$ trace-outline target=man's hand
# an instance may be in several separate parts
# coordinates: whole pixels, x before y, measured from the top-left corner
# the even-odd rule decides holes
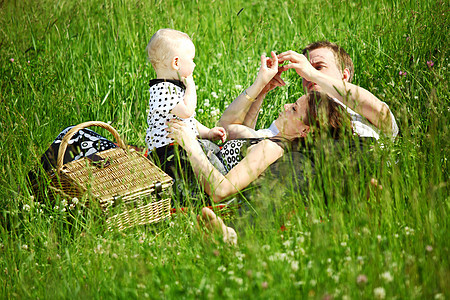
[[[289,69],[295,69],[299,76],[309,81],[311,81],[313,74],[316,70],[310,63],[307,58],[303,55],[291,50],[278,54],[278,59],[280,64],[286,61],[291,62],[288,64],[280,67],[281,72],[285,71]]]

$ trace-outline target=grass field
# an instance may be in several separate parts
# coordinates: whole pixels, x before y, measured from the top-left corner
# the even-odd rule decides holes
[[[0,1],[0,298],[197,298],[396,299],[450,299],[449,232],[449,117],[450,107],[448,87],[449,1],[368,0],[352,1],[317,0],[267,1],[145,1],[131,0],[53,1]],[[377,147],[365,162],[361,173],[348,158],[339,163],[330,160],[321,165],[318,180],[312,182],[307,191],[296,191],[283,181],[266,184],[249,196],[256,210],[231,220],[240,235],[238,247],[230,247],[219,240],[206,242],[195,226],[195,213],[181,214],[154,226],[141,226],[122,232],[109,232],[95,210],[69,218],[63,206],[42,208],[31,195],[26,183],[26,175],[59,132],[65,127],[90,120],[108,121],[131,144],[144,145],[149,80],[155,75],[146,57],[145,48],[152,34],[162,27],[170,27],[189,33],[196,47],[195,81],[198,87],[198,120],[208,126],[213,126],[226,106],[255,78],[261,52],[296,50],[313,41],[327,39],[343,46],[353,58],[356,71],[354,82],[368,89],[388,104],[395,115],[402,134],[394,144],[384,140],[384,148]],[[303,92],[298,75],[292,71],[283,75],[289,85],[271,93],[264,104],[257,127],[269,126],[282,104],[295,101]],[[367,191],[367,184],[373,176],[383,184],[383,191]]]

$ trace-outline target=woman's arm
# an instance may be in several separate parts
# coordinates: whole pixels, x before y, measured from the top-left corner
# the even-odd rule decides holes
[[[196,139],[193,133],[183,122],[176,120],[172,120],[169,124],[169,137],[173,138],[178,144],[182,146],[187,153],[194,172],[202,183],[207,193],[212,197],[214,202],[219,202],[245,188],[259,176],[270,165],[283,155],[283,149],[275,143],[269,140],[264,140],[253,146],[249,150],[245,158],[234,167],[229,173],[224,176],[210,163]]]
[[[255,130],[254,130],[262,102],[268,92],[278,86],[286,85],[285,84],[280,75],[281,73],[278,69],[278,59],[273,51],[271,54],[271,58],[266,58],[263,54],[261,57],[261,67],[255,82],[234,100],[227,108],[219,121],[219,125],[227,129],[228,135],[231,139],[237,138],[254,137],[258,136]]]

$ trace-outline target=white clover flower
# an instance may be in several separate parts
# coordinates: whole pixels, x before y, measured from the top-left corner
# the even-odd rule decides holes
[[[377,235],[377,239],[380,243],[382,239],[382,236],[381,235]]]
[[[264,245],[260,248],[262,248],[262,250],[269,251],[270,249],[270,245]]]
[[[197,112],[201,114],[205,112],[204,111],[202,108],[198,108],[197,111]]]
[[[205,99],[203,105],[203,106],[208,107],[210,106],[210,100],[209,99]]]
[[[226,267],[225,267],[222,265],[218,267],[217,271],[221,272],[225,272],[226,271]]]
[[[389,271],[387,271],[385,272],[380,275],[382,279],[389,283],[390,282],[394,281],[393,280],[393,278]]]
[[[439,293],[435,295],[434,299],[439,300],[444,300],[445,298],[443,294],[441,293]]]
[[[234,277],[234,280],[237,284],[242,285],[243,283],[243,279],[242,278]]]
[[[242,253],[238,251],[235,253],[235,255],[240,262],[241,260],[242,262],[243,258],[245,258],[245,254]]]
[[[79,199],[77,197],[73,197],[75,198],[72,198],[72,202],[75,206],[76,205],[79,203]]]
[[[241,85],[235,85],[235,89],[240,90],[244,87]]]
[[[24,250],[28,250],[28,245],[24,244],[20,247]]]
[[[69,210],[73,210],[75,207],[75,205],[73,203],[69,205]]]
[[[347,244],[344,240],[344,242],[342,242],[339,244],[343,247],[347,246]]]
[[[219,98],[219,97],[216,92],[212,91],[214,92],[211,92],[211,96],[216,99]]]
[[[61,201],[61,205],[63,206],[67,206],[67,201],[68,200],[64,199]]]
[[[385,289],[382,287],[378,287],[374,289],[374,297],[377,299],[385,299],[386,295]]]
[[[59,210],[59,206],[57,204],[54,208],[54,210]]]
[[[316,286],[317,282],[317,281],[313,279],[311,280],[310,281],[310,285],[312,286]]]
[[[218,80],[218,84],[221,85],[222,85],[222,82],[219,78]]]
[[[292,243],[291,240],[285,240],[287,241],[283,242],[283,245],[287,248],[289,248],[290,247]]]
[[[299,287],[305,284],[304,281],[297,281],[299,282],[294,282],[294,286],[297,287]]]
[[[212,118],[213,117],[217,116],[217,112],[216,109],[212,109],[210,115],[211,113]]]
[[[23,205],[23,210],[26,211],[30,211],[31,208],[30,205],[26,204]]]
[[[115,253],[113,253],[112,256],[113,258],[117,259],[118,257],[119,256]]]
[[[299,268],[299,262],[297,261],[292,261],[291,264],[291,269],[295,272],[297,272]]]
[[[217,57],[219,60],[222,56],[222,53],[217,53]]]

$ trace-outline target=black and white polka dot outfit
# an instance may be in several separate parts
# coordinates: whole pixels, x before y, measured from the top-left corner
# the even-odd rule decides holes
[[[217,154],[217,156],[224,166],[227,172],[228,172],[241,161],[246,154],[246,149],[252,145],[259,143],[262,139],[260,137],[256,139],[242,139],[230,140],[223,144],[220,150]]]
[[[182,119],[171,113],[172,109],[183,100],[185,93],[185,86],[181,81],[177,80],[154,79],[149,82],[150,87],[149,112],[147,119],[148,126],[146,137],[146,141],[149,151],[174,143],[172,138],[167,137],[168,133],[165,129],[167,128],[167,122],[173,119],[179,119],[185,122],[194,132],[198,136],[198,132],[196,126],[195,114],[189,118],[185,119]]]

